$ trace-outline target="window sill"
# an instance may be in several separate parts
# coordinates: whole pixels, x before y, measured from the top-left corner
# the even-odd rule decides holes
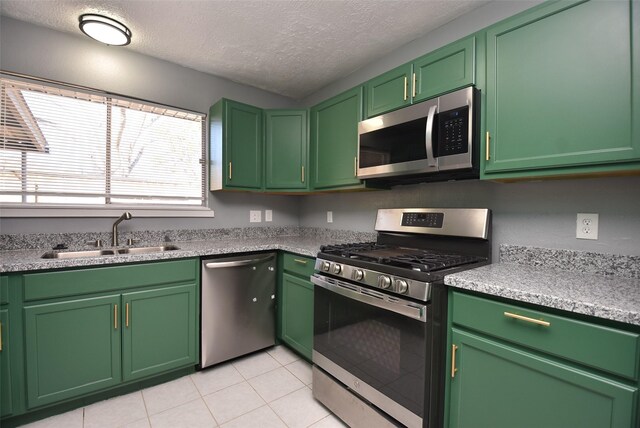
[[[155,206],[129,206],[125,205],[111,206],[57,206],[53,205],[31,206],[13,206],[9,204],[0,205],[0,217],[5,218],[27,218],[31,217],[36,218],[48,218],[91,217],[96,218],[103,217],[108,218],[120,216],[125,211],[129,211],[134,217],[145,218],[143,217],[154,218],[170,217],[175,218],[210,218],[214,217],[214,211],[205,207],[177,207]]]

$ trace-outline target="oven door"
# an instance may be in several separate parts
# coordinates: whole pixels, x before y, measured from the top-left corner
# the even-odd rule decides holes
[[[430,354],[428,347],[428,306],[388,295],[316,273],[310,278],[314,284],[314,327],[313,362],[355,392],[401,423],[409,427],[423,427],[425,401],[428,397]]]

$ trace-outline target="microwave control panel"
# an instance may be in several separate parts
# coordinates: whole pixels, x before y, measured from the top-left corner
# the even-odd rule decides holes
[[[463,107],[439,113],[438,118],[437,157],[464,153],[468,152],[469,148],[468,134],[469,128],[469,106]]]

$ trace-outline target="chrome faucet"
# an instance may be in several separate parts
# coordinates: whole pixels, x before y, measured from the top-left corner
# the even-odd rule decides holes
[[[113,236],[112,241],[112,246],[116,247],[117,245],[118,247],[118,236],[117,234],[118,230],[117,228],[118,224],[124,220],[129,220],[132,218],[132,214],[129,212],[124,212],[114,223],[112,229]]]

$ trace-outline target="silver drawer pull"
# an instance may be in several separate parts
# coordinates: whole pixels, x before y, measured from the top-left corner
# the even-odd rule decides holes
[[[540,325],[546,327],[550,327],[550,322],[545,321],[532,318],[512,313],[508,312],[504,312],[504,316],[515,319],[520,320],[538,325]]]

